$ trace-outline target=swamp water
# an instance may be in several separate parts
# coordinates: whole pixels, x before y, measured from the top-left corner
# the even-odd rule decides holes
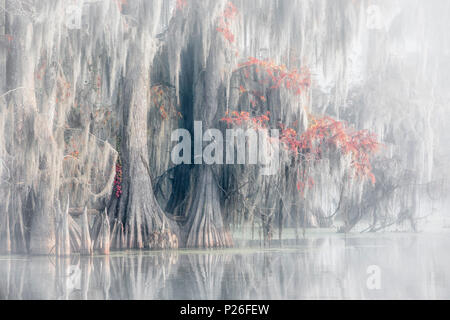
[[[0,299],[450,299],[450,257],[449,253],[450,232],[409,234],[390,233],[373,235],[361,234],[344,235],[332,234],[318,235],[297,241],[285,240],[282,246],[275,241],[270,248],[263,248],[256,244],[246,244],[245,248],[218,250],[183,250],[163,252],[137,251],[113,252],[110,256],[74,257],[66,259],[43,256],[0,256]]]

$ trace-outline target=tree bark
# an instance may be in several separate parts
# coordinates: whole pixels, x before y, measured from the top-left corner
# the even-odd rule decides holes
[[[87,207],[85,207],[84,211],[81,218],[81,243],[80,254],[83,255],[92,255],[93,251],[92,252],[92,247],[91,238],[89,230],[89,224],[87,211]]]
[[[211,166],[200,166],[197,171],[194,183],[196,192],[194,193],[189,207],[188,230],[188,234],[186,242],[186,246],[192,248],[230,247],[233,244],[229,230],[224,226],[220,203],[219,189],[213,175]]]

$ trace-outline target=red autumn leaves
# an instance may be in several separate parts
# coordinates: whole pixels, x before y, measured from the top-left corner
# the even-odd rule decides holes
[[[187,7],[187,0],[177,0],[176,3],[176,9],[179,10],[183,10],[186,5]]]
[[[120,198],[121,195],[123,191],[122,190],[122,166],[119,160],[116,164],[115,170],[116,172],[114,182],[114,190],[116,198]]]
[[[176,110],[176,106],[170,102],[170,92],[168,92],[167,88],[161,85],[157,85],[151,88],[151,93],[152,101],[154,105],[159,111],[162,119],[165,120],[169,118],[170,115],[173,118],[182,118],[182,114]]]
[[[226,117],[222,118],[221,121],[227,123],[227,125],[237,125],[239,126],[244,124],[250,125],[255,129],[262,129],[267,128],[267,124],[270,119],[270,112],[260,116],[251,117],[249,112],[240,112],[234,111],[230,114],[227,110]]]
[[[297,159],[305,160],[309,164],[321,159],[327,150],[334,149],[343,156],[349,157],[356,177],[367,178],[375,184],[375,178],[372,172],[370,160],[379,148],[380,144],[375,135],[365,130],[356,130],[350,127],[345,123],[329,117],[315,118],[311,117],[309,126],[306,131],[300,134],[293,129],[280,123],[281,131],[279,141],[284,148]],[[284,65],[279,65],[270,60],[263,60],[251,56],[244,62],[237,67],[242,69],[246,78],[250,78],[250,70],[260,74],[260,84],[269,85],[271,89],[278,89],[282,87],[295,95],[299,95],[307,91],[311,86],[311,75],[309,70],[305,68],[295,69],[289,69]],[[249,126],[255,129],[264,129],[268,128],[270,112],[260,116],[251,116],[249,112],[234,112],[228,113],[220,120],[228,125]],[[237,9],[232,2],[228,2],[223,13],[220,17],[216,30],[231,44],[235,42],[235,36],[231,30],[231,24],[239,13]],[[297,186],[303,195],[305,188],[312,188],[314,180],[303,173]],[[182,9],[186,4],[186,0],[177,0],[177,8]],[[246,87],[240,86],[240,95],[247,92]],[[266,102],[264,95],[257,95],[262,102]],[[251,104],[256,108],[257,101],[252,99]]]
[[[272,81],[272,89],[277,89],[283,86],[288,90],[298,95],[309,88],[311,84],[311,77],[310,72],[306,68],[289,70],[285,65],[278,65],[271,61],[267,60],[261,60],[250,56],[247,61],[238,66],[246,68],[254,66],[257,73],[261,71],[265,72],[269,78],[265,80]]]
[[[238,10],[232,2],[228,2],[222,14],[219,18],[218,26],[217,26],[216,30],[223,35],[226,40],[230,43],[233,43],[235,40],[235,36],[231,30],[231,24],[238,14]],[[176,0],[176,10],[179,11],[183,10],[187,5],[187,0]]]
[[[311,124],[307,130],[300,135],[293,129],[281,124],[279,125],[281,130],[279,141],[284,148],[286,150],[297,159],[304,159],[309,163],[321,160],[327,148],[335,148],[342,156],[349,156],[351,160],[351,166],[354,170],[356,176],[363,178],[368,177],[373,184],[376,182],[372,170],[370,159],[378,150],[380,145],[375,135],[366,130],[356,130],[350,127],[345,123],[329,117],[316,118],[312,117]],[[251,126],[256,129],[266,129],[268,124],[270,113],[254,117],[250,116],[249,112],[241,112],[233,111],[220,120],[228,125],[244,125]],[[315,181],[310,177],[302,177],[305,178],[298,182],[297,187],[302,192],[307,187],[312,187]]]
[[[224,11],[222,15],[219,20],[219,26],[215,29],[219,32],[220,32],[229,43],[233,43],[235,41],[235,37],[230,28],[232,22],[238,14],[238,10],[237,9],[232,2],[228,2]]]
[[[372,172],[372,167],[369,159],[378,151],[380,144],[374,134],[366,130],[355,130],[342,121],[338,121],[330,117],[323,117],[321,118],[312,118],[312,124],[305,132],[300,135],[294,130],[290,128],[286,128],[281,124],[282,131],[280,136],[280,140],[287,150],[291,152],[295,155],[304,155],[308,156],[309,160],[320,160],[326,148],[333,147],[345,156],[350,156],[351,160],[351,165],[355,172],[356,176],[369,178],[374,185],[375,177]]]
[[[127,0],[115,0],[118,7],[119,12],[123,12],[123,6],[127,5]]]

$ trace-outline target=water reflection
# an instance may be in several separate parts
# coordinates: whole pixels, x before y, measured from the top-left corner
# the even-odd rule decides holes
[[[398,235],[377,235],[370,237],[355,236],[344,238],[336,236],[305,240],[298,244],[286,245],[282,248],[263,249],[259,248],[210,251],[137,252],[114,253],[110,256],[60,258],[15,256],[0,256],[0,299],[7,299],[429,299],[450,299],[450,258],[447,252],[450,235]],[[381,290],[369,290],[366,284],[368,277],[367,268],[372,265],[380,266],[381,273]]]

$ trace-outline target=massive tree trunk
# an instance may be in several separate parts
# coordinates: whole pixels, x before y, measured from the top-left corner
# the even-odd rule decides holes
[[[220,197],[220,192],[217,179],[214,176],[213,169],[209,166],[199,166],[194,172],[194,184],[196,192],[191,194],[192,198],[189,203],[188,220],[187,225],[188,231],[186,243],[186,247],[197,248],[230,247],[233,243],[229,230],[225,225],[223,221],[222,211]]]
[[[33,57],[29,53],[33,31],[31,20],[26,11],[23,15],[15,14],[18,4],[14,1],[6,1],[6,10],[7,14],[5,30],[9,40],[6,50],[6,88],[8,93],[5,98],[7,105],[2,106],[3,110],[10,117],[9,132],[11,140],[5,143],[5,154],[11,157],[10,163],[10,184],[15,193],[9,206],[10,236],[14,241],[15,253],[25,250],[24,238],[24,228],[30,229],[29,248],[30,252],[37,254],[49,254],[54,248],[55,240],[54,229],[55,207],[55,194],[59,177],[59,162],[61,158],[53,134],[53,118],[48,116],[55,112],[55,105],[37,105],[34,89],[34,70],[28,66],[33,65]],[[31,192],[34,196],[34,202],[33,215],[28,226],[24,226],[22,204]],[[30,187],[27,191],[26,185]]]
[[[151,249],[177,247],[177,241],[174,232],[176,225],[167,218],[157,202],[154,193],[151,178],[151,170],[148,158],[148,115],[150,103],[150,76],[154,55],[157,49],[154,38],[147,39],[143,33],[135,35],[134,43],[129,44],[125,75],[121,82],[122,90],[120,103],[123,111],[123,124],[121,150],[121,158],[123,169],[122,192],[121,196],[114,196],[110,209],[112,217],[123,223],[124,227],[126,247],[131,248],[153,248]],[[141,24],[137,29],[138,34],[140,28],[151,28],[154,37],[157,28],[160,16],[161,1],[155,1],[150,4],[142,4],[131,9]],[[160,241],[154,241],[155,234],[163,234],[167,237],[160,237]],[[113,238],[113,243],[117,242]]]
[[[193,1],[186,16],[188,28],[183,25],[178,26],[185,29],[185,39],[184,49],[179,51],[180,56],[177,62],[180,68],[177,78],[179,82],[181,101],[184,113],[187,114],[184,125],[191,133],[194,138],[194,121],[201,121],[203,132],[196,132],[201,135],[209,129],[220,128],[220,120],[225,112],[227,102],[227,89],[233,61],[232,53],[225,38],[218,32],[216,27],[225,7],[226,1],[207,2]],[[220,184],[218,173],[215,174],[211,165],[202,165],[202,153],[192,153],[192,164],[188,175],[190,183],[186,183],[186,172],[181,168],[178,172],[182,173],[179,177],[175,177],[174,188],[174,193],[182,193],[186,196],[185,203],[179,209],[185,210],[180,214],[188,218],[183,226],[183,232],[186,246],[200,248],[228,247],[232,245],[231,235],[224,223],[223,217]],[[207,12],[213,13],[209,20],[205,21],[203,15]],[[176,194],[171,197],[176,206],[180,205]],[[189,192],[179,189],[189,185]],[[179,32],[175,29],[175,35]],[[203,136],[201,144],[203,148]]]

